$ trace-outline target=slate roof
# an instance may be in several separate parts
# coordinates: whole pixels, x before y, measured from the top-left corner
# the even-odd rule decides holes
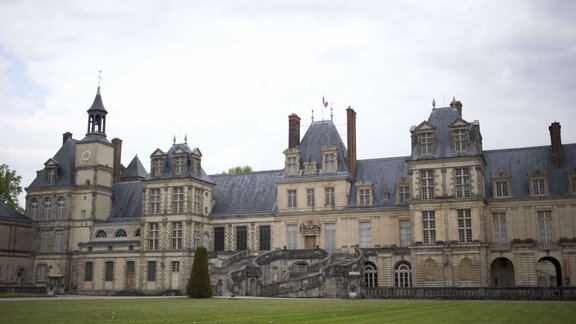
[[[539,170],[547,174],[550,195],[555,196],[567,194],[569,189],[569,179],[568,172],[575,172],[576,164],[576,144],[567,144],[563,146],[563,168],[557,169],[550,146],[529,147],[510,149],[484,151],[484,156],[487,164],[485,174],[486,193],[487,197],[492,197],[492,176],[504,173],[511,175],[511,181],[512,197],[526,197],[530,195],[529,189],[530,179],[529,175],[535,171]]]
[[[0,220],[6,220],[18,222],[30,223],[34,223],[35,222],[17,211],[9,207],[5,204],[0,202]]]
[[[153,179],[181,178],[186,177],[191,177],[195,178],[200,179],[207,182],[212,183],[211,177],[207,175],[202,167],[200,176],[194,175],[191,165],[192,154],[196,154],[201,156],[201,151],[197,148],[192,149],[185,143],[178,144],[173,144],[172,146],[165,155],[166,163],[163,174],[159,176],[154,175],[150,174],[147,177],[148,180]],[[190,167],[188,167],[186,172],[182,174],[176,175],[172,174],[172,167],[173,153],[178,149],[182,149],[186,154],[187,159],[190,163]]]
[[[47,187],[63,187],[75,185],[74,169],[75,163],[75,157],[77,140],[69,138],[62,146],[54,156],[52,159],[58,163],[58,170],[55,184],[49,186],[46,182],[46,174],[45,169],[39,170],[36,177],[27,189],[41,189]]]
[[[458,119],[462,116],[455,107],[445,107],[443,108],[434,108],[431,113],[427,121],[430,124],[435,128],[435,139],[436,149],[435,154],[420,156],[417,151],[417,144],[414,137],[412,140],[412,159],[422,159],[439,158],[463,156],[472,156],[481,154],[482,150],[481,142],[481,138],[477,138],[477,133],[480,134],[479,129],[479,123],[476,121],[469,123],[469,141],[468,150],[465,152],[452,152],[451,147],[451,130],[450,126]]]
[[[139,181],[129,181],[127,182],[121,182],[113,185],[113,201],[110,221],[117,221],[140,220],[142,212],[143,186],[143,182]]]
[[[124,180],[140,180],[145,179],[149,175],[137,155],[132,159],[130,163],[122,173],[121,175],[121,179]]]
[[[322,166],[322,152],[321,148],[325,145],[332,145],[337,148],[338,166],[338,172],[348,172],[347,159],[347,150],[332,120],[328,120],[326,121],[316,121],[312,123],[302,139],[298,147],[300,154],[300,158],[302,163],[309,160],[316,161],[319,168]]]
[[[356,176],[350,192],[348,204],[349,207],[356,207],[357,189],[356,183],[360,181],[370,181],[373,185],[373,205],[369,207],[389,206],[398,204],[396,201],[396,181],[408,177],[408,165],[406,161],[409,157],[395,157],[393,158],[388,158],[364,160],[358,160],[356,168]],[[385,192],[389,192],[389,202],[385,203],[383,198]],[[365,208],[363,206],[359,208]]]
[[[106,114],[107,112],[105,108],[104,107],[100,92],[100,87],[98,87],[96,96],[92,105],[87,111],[88,112],[100,112]]]
[[[213,195],[215,203],[211,216],[243,214],[273,213],[276,209],[276,197],[277,189],[274,181],[282,176],[283,170],[273,170],[269,171],[261,171],[244,174],[220,175],[212,175],[211,178],[215,184]]]

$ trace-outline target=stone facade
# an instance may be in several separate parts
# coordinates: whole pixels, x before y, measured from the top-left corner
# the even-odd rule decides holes
[[[550,127],[552,146],[484,151],[478,121],[469,122],[462,118],[462,104],[454,100],[450,107],[433,109],[428,119],[411,128],[411,148],[408,156],[361,160],[356,157],[356,112],[348,107],[346,146],[332,121],[314,121],[301,139],[299,116],[289,115],[288,148],[274,148],[285,155],[282,169],[230,175],[208,175],[203,171],[201,150],[176,142],[165,152],[158,148],[150,154],[150,173],[136,156],[122,172],[118,171],[122,140],[106,140],[105,120],[106,114],[99,91],[90,110],[87,137],[78,141],[65,132],[62,148],[47,163],[27,190],[26,215],[32,221],[26,227],[26,241],[35,242],[34,255],[25,255],[30,282],[61,291],[69,290],[85,293],[182,293],[186,287],[195,248],[200,245],[208,247],[214,291],[219,294],[344,297],[361,296],[375,288],[510,287],[574,286],[576,263],[576,144],[561,144],[559,123]]]

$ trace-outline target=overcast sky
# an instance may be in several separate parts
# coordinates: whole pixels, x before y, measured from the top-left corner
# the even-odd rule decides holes
[[[288,114],[297,113],[302,119],[302,136],[310,122],[313,108],[315,120],[330,119],[330,110],[322,108],[322,95],[334,109],[334,121],[345,141],[346,107],[351,106],[357,113],[357,142],[359,159],[410,155],[410,127],[428,119],[434,97],[438,107],[448,106],[453,96],[463,103],[463,119],[480,121],[485,150],[549,144],[549,123],[561,122],[563,143],[576,143],[576,1],[313,1],[30,1],[0,0],[0,163],[6,163],[22,177],[23,188],[29,185],[42,165],[60,149],[63,133],[70,130],[78,140],[86,134],[87,110],[92,103],[98,86],[98,71],[102,69],[101,92],[108,113],[106,129],[109,141],[115,137],[123,139],[122,163],[127,165],[136,154],[149,171],[149,155],[157,148],[168,151],[175,135],[179,143],[187,135],[189,147],[198,147],[203,152],[203,167],[210,175],[238,165],[251,165],[256,171],[283,168],[283,151],[288,145]]]

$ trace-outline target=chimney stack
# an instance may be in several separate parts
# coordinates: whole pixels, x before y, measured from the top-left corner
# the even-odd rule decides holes
[[[118,182],[120,178],[121,168],[121,156],[122,144],[122,140],[118,138],[114,138],[113,140],[112,138],[113,150],[113,181],[114,183]]]
[[[62,145],[64,145],[68,139],[72,138],[72,134],[71,132],[67,132],[63,134],[63,138]]]
[[[553,122],[549,128],[550,135],[551,141],[551,147],[554,159],[555,159],[557,169],[561,169],[563,166],[562,148],[561,137],[561,127],[559,122]]]
[[[454,96],[453,99],[451,103],[450,102],[450,107],[456,108],[459,113],[460,116],[462,116],[462,108],[463,106],[461,102],[456,100]]]
[[[294,114],[292,114],[288,116],[289,120],[289,147],[287,148],[294,148],[298,146],[300,142],[300,117],[293,113]]]
[[[354,110],[349,106],[346,111],[347,111],[347,156],[348,166],[353,177],[355,175],[356,163],[357,160],[356,155],[356,114]]]

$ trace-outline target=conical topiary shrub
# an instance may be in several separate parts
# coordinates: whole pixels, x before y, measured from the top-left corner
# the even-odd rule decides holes
[[[208,260],[207,251],[205,247],[199,247],[195,249],[195,254],[189,281],[187,287],[187,295],[191,298],[208,298],[212,297],[212,290],[210,281],[210,277],[208,267]]]

